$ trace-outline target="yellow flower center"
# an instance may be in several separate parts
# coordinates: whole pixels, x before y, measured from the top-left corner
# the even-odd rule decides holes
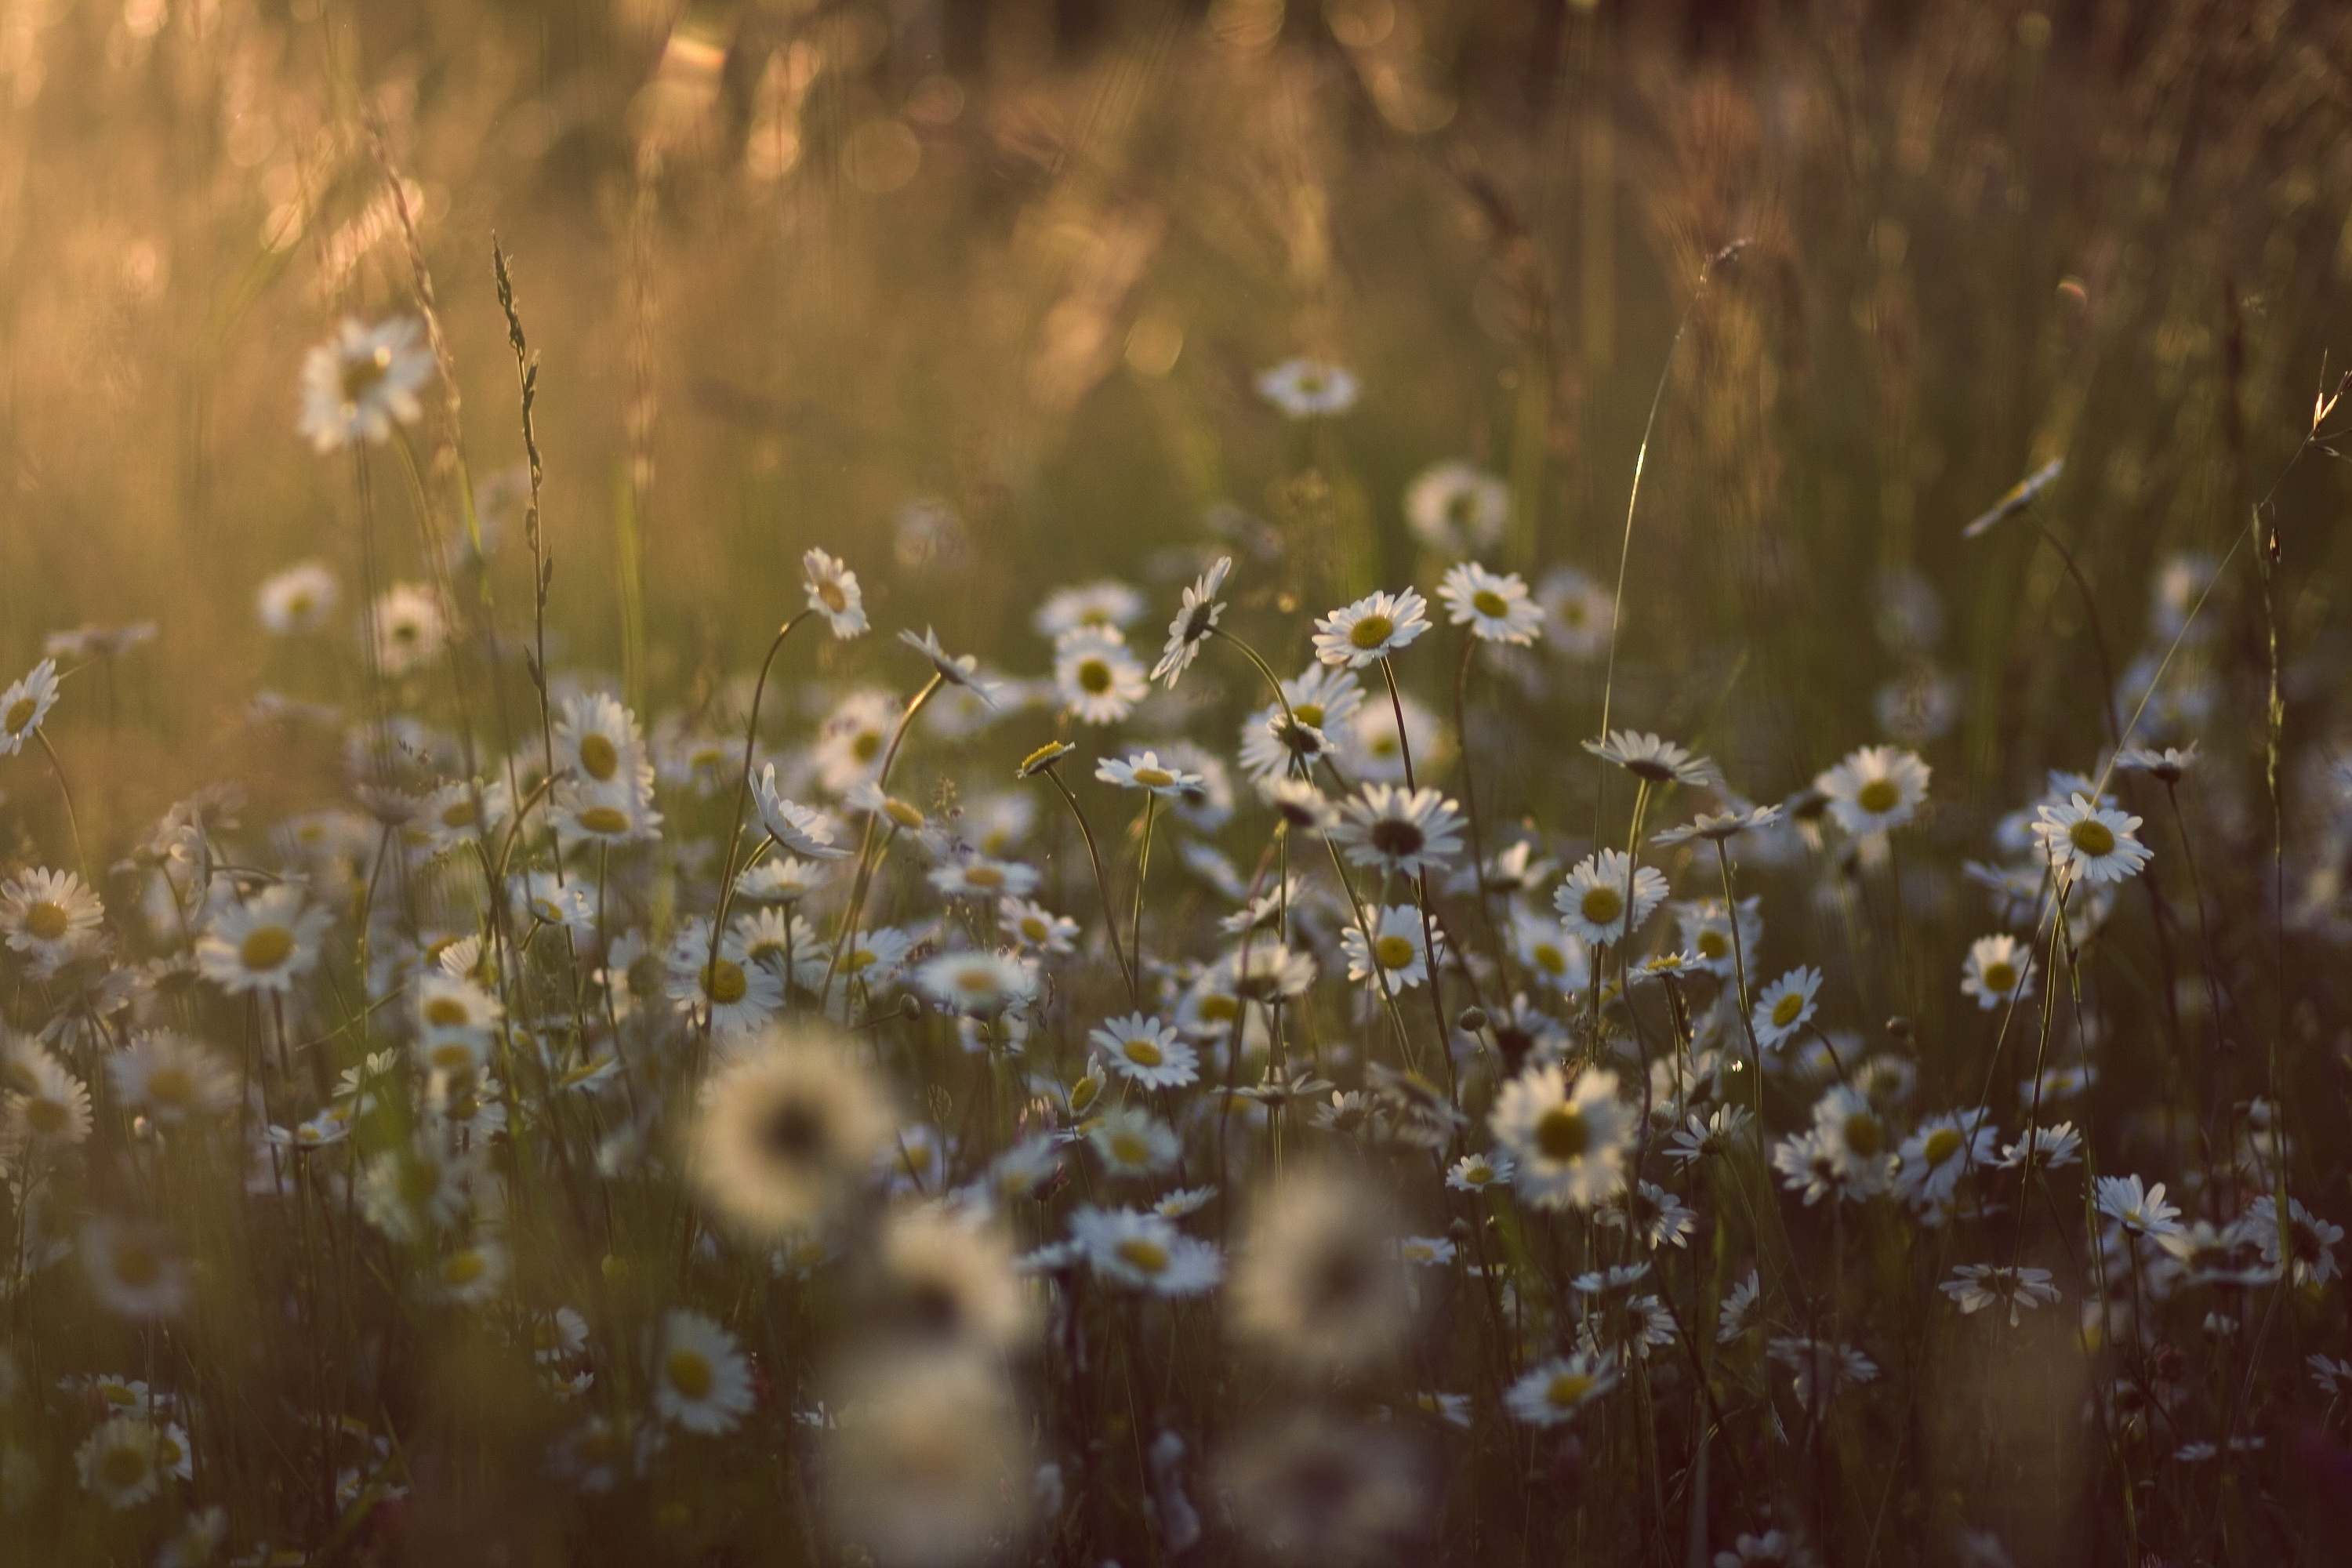
[[[1372,945],[1373,955],[1381,967],[1391,970],[1402,969],[1412,962],[1415,954],[1413,944],[1406,937],[1392,934],[1381,937]]]
[[[1122,1261],[1142,1272],[1155,1275],[1165,1270],[1171,1261],[1168,1249],[1158,1243],[1140,1237],[1131,1237],[1118,1243],[1116,1252]]]
[[[825,579],[815,584],[815,591],[824,606],[831,613],[837,615],[847,609],[847,596],[839,584],[832,579]]]
[[[1790,991],[1776,1000],[1769,1016],[1773,1026],[1784,1029],[1792,1026],[1807,1005],[1807,999],[1801,991]]]
[[[355,406],[387,377],[392,364],[392,354],[389,347],[379,345],[364,357],[348,359],[343,362],[340,374],[340,387],[343,403],[350,406]]]
[[[443,1263],[440,1271],[443,1283],[455,1288],[472,1284],[481,1279],[488,1270],[488,1259],[480,1251],[469,1249],[454,1255]]]
[[[611,780],[618,771],[620,761],[618,749],[610,738],[600,732],[592,731],[582,738],[578,748],[581,765],[589,775],[601,782]]]
[[[1557,975],[1564,973],[1568,968],[1565,952],[1556,945],[1547,942],[1539,942],[1533,948],[1532,958],[1537,967],[1550,974]]]
[[[968,885],[986,889],[997,889],[1003,886],[1006,879],[1003,871],[998,867],[988,865],[974,865],[966,869],[964,879]]]
[[[1579,1158],[1586,1152],[1591,1143],[1591,1129],[1584,1116],[1573,1106],[1562,1104],[1546,1111],[1534,1126],[1534,1140],[1538,1149],[1546,1157],[1555,1161],[1566,1161]]]
[[[1022,917],[1018,928],[1025,940],[1034,942],[1044,942],[1050,935],[1050,928],[1045,921],[1034,915]]]
[[[1387,641],[1396,629],[1394,624],[1388,616],[1373,614],[1362,617],[1349,628],[1349,640],[1357,649],[1369,651],[1379,647]]]
[[[147,1078],[146,1097],[151,1102],[163,1106],[185,1107],[196,1099],[196,1087],[193,1076],[184,1068],[171,1064],[157,1068]]]
[[[248,971],[266,972],[279,968],[289,961],[294,952],[296,944],[292,931],[284,926],[271,925],[257,928],[244,939],[238,950],[240,962]]]
[[[1893,810],[1900,803],[1901,794],[1899,787],[1892,779],[1874,778],[1864,784],[1856,793],[1856,802],[1864,811],[1873,815],[1884,815]]]
[[[1091,658],[1084,661],[1078,666],[1077,679],[1080,688],[1090,695],[1099,696],[1108,691],[1113,684],[1112,671],[1107,662],[1098,658]]]
[[[1699,933],[1696,945],[1700,956],[1710,961],[1717,961],[1729,954],[1730,945],[1726,933],[1709,928]]]
[[[1175,783],[1175,774],[1168,770],[1156,767],[1140,767],[1133,770],[1133,777],[1138,784],[1151,789],[1164,788]]]
[[[152,1250],[142,1243],[125,1240],[118,1243],[112,1254],[112,1273],[119,1282],[134,1290],[151,1288],[160,1278],[163,1271],[162,1260]]]
[[[908,829],[921,829],[926,820],[922,812],[912,805],[894,797],[887,797],[884,804],[884,811],[897,825]]]
[[[53,942],[64,938],[70,928],[70,920],[66,910],[57,902],[46,900],[34,904],[26,912],[24,921],[26,931],[41,942]]]
[[[673,1387],[688,1400],[699,1401],[709,1397],[715,1384],[715,1373],[709,1360],[698,1352],[688,1348],[678,1348],[670,1352],[666,1363],[667,1374]]]
[[[1146,1068],[1156,1068],[1163,1065],[1166,1057],[1157,1043],[1149,1039],[1134,1038],[1124,1042],[1121,1047],[1122,1054],[1130,1063]]]
[[[1229,1022],[1238,1016],[1240,1005],[1236,997],[1221,994],[1203,997],[1197,1010],[1202,1019],[1216,1022]]]
[[[21,733],[31,722],[38,705],[36,698],[28,695],[19,699],[8,708],[5,721],[7,731],[12,734]]]
[[[1606,886],[1594,886],[1586,891],[1580,901],[1580,910],[1585,920],[1595,925],[1606,926],[1619,920],[1624,911],[1623,899],[1615,889]]]
[[[628,816],[619,808],[608,805],[596,805],[581,813],[578,819],[580,826],[590,833],[609,836],[619,836],[628,829]]]
[[[1924,1158],[1930,1166],[1943,1164],[1958,1152],[1963,1143],[1963,1138],[1958,1130],[1948,1127],[1937,1128],[1929,1135],[1924,1146]]]
[[[1325,722],[1326,711],[1323,705],[1315,703],[1301,703],[1294,706],[1292,710],[1293,716],[1297,722],[1311,727],[1320,729]]]
[[[1587,1375],[1571,1373],[1560,1373],[1551,1378],[1546,1387],[1547,1403],[1557,1408],[1572,1408],[1580,1405],[1591,1390],[1594,1380]]]
[[[1883,1147],[1883,1132],[1875,1118],[1864,1113],[1857,1112],[1847,1117],[1843,1125],[1844,1142],[1855,1154],[1869,1157],[1877,1154]]]
[[[724,1005],[741,1002],[748,991],[748,981],[744,971],[732,962],[720,958],[707,965],[702,977],[704,990],[713,1002]]]
[[[478,821],[478,816],[473,800],[469,795],[454,799],[439,815],[439,820],[445,827],[460,828],[472,826]]]
[[[68,1108],[64,1102],[45,1097],[26,1100],[25,1112],[26,1122],[35,1132],[43,1135],[54,1135],[64,1131],[69,1121]]]
[[[1150,1163],[1151,1151],[1148,1141],[1139,1134],[1123,1131],[1114,1135],[1110,1141],[1110,1152],[1116,1163],[1130,1166],[1145,1166]]]
[[[2006,962],[1995,962],[1985,966],[1983,973],[1983,984],[1989,991],[1998,994],[2004,994],[2015,988],[2018,982],[2018,973],[2014,965]]]
[[[437,1028],[454,1028],[465,1026],[471,1021],[470,1010],[456,997],[439,995],[428,1002],[425,1009],[425,1019],[427,1024]]]
[[[1490,618],[1504,618],[1508,613],[1508,605],[1501,595],[1490,589],[1480,589],[1471,596],[1472,606],[1478,614]]]
[[[136,1443],[126,1443],[105,1450],[99,1466],[105,1486],[118,1492],[131,1489],[143,1483],[150,1474],[148,1455]]]
[[[2104,824],[2095,819],[2086,819],[2071,826],[2068,831],[2069,839],[2076,850],[2085,857],[2094,858],[2103,857],[2113,852],[2117,845],[2114,833]]]

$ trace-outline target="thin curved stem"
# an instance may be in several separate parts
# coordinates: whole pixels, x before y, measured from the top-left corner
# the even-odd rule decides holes
[[[86,881],[91,876],[90,869],[79,826],[78,816],[70,787],[61,763],[43,727],[33,731],[46,756],[58,783],[68,820],[79,868]]]
[[[1104,913],[1111,952],[1136,1005],[1140,1005],[1139,985],[1134,972],[1129,969],[1116,919],[1115,904],[1109,891],[1096,840],[1073,792],[1053,769],[1042,770],[1064,799],[1078,827],[1088,856]]]

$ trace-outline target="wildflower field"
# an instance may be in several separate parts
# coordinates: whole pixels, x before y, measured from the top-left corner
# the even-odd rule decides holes
[[[2352,13],[2295,0],[0,0],[0,1564],[1025,1564],[2317,1565],[2352,1562],[2352,536],[2339,439],[2352,426]]]

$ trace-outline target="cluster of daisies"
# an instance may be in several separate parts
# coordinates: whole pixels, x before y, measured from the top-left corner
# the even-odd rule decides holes
[[[839,684],[789,674],[809,640],[869,632],[857,573],[812,548],[759,673],[650,724],[593,679],[548,671],[526,731],[494,748],[442,674],[485,665],[493,637],[440,586],[395,584],[359,607],[371,686],[349,718],[314,696],[257,699],[254,722],[335,738],[348,789],[300,814],[257,821],[234,784],[198,791],[133,843],[11,873],[3,885],[10,1330],[0,1368],[0,1509],[51,1501],[60,1541],[131,1542],[159,1563],[277,1562],[377,1527],[448,1459],[412,1387],[444,1343],[505,1362],[532,1474],[625,1513],[656,1488],[785,1464],[797,1519],[884,1563],[1255,1550],[1349,1563],[1426,1547],[1462,1488],[1507,1485],[1528,1540],[1640,1516],[1545,1479],[1582,1462],[1686,1468],[1717,1564],[1806,1562],[1833,1549],[1834,1509],[1801,1488],[1855,1412],[1911,1398],[1922,1315],[1984,1356],[2045,1323],[2095,1370],[2082,1426],[2132,1485],[2252,1457],[2288,1405],[2338,1421],[2352,1364],[2315,1350],[2300,1388],[2235,1394],[2268,1341],[2320,1346],[2343,1325],[2338,1227],[2317,1212],[2281,1103],[2199,1108],[2185,1088],[2159,1124],[2100,1127],[2102,941],[2156,856],[2146,816],[2194,787],[2195,747],[2124,749],[2002,817],[1966,877],[1985,935],[1926,953],[1903,867],[1934,854],[1932,770],[1912,749],[1864,745],[1786,799],[1759,804],[1681,743],[1612,729],[1573,757],[1608,843],[1497,810],[1459,704],[1473,678],[1591,661],[1610,649],[1614,607],[1586,576],[1490,571],[1511,504],[1500,480],[1455,462],[1416,479],[1404,507],[1437,586],[1371,593],[1280,634],[1222,556],[1204,562],[1159,637],[1143,591],[1104,580],[1045,596],[1024,677],[910,630]],[[415,322],[346,327],[305,369],[303,429],[321,450],[405,438],[435,368]],[[0,697],[0,752],[71,771],[46,731],[72,670],[136,646],[88,628]],[[310,562],[261,585],[266,631],[314,641],[346,628],[336,573]],[[1344,412],[1354,379],[1303,361],[1267,374],[1265,395],[1302,419]],[[256,1321],[285,1355],[250,1392]],[[2164,1182],[2098,1170],[2114,1150],[2142,1154]]]

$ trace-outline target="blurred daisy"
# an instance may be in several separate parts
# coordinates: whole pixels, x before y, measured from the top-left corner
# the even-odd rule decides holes
[[[1510,1182],[1514,1170],[1513,1163],[1507,1157],[1497,1154],[1474,1154],[1464,1155],[1447,1171],[1446,1184],[1456,1191],[1481,1192],[1491,1186]]]
[[[1234,563],[1231,556],[1221,556],[1185,592],[1178,613],[1172,620],[1160,658],[1153,666],[1150,678],[1161,680],[1171,690],[1196,657],[1199,648],[1216,626],[1224,606],[1218,596]]]
[[[938,679],[946,684],[972,691],[992,707],[995,704],[995,683],[979,678],[977,656],[951,656],[946,651],[932,629],[928,628],[919,636],[910,629],[902,630],[898,640],[929,658]]]
[[[1589,753],[1622,768],[1647,783],[1654,784],[1675,782],[1696,787],[1711,787],[1720,781],[1711,762],[1653,733],[1620,731],[1612,732],[1601,741],[1587,741],[1581,743]]]
[[[884,1286],[882,1318],[909,1337],[940,1348],[972,1349],[993,1354],[1013,1351],[1032,1336],[1036,1323],[1036,1303],[1026,1282],[1015,1269],[1013,1249],[1002,1231],[990,1225],[968,1223],[935,1206],[904,1210],[892,1217],[882,1234],[880,1251]]]
[[[1188,786],[1201,784],[1200,775],[1184,772],[1169,763],[1163,763],[1155,750],[1131,752],[1124,759],[1105,758],[1098,762],[1095,778],[1119,787],[1143,790],[1162,796],[1175,796]]]
[[[2095,1200],[2098,1211],[2128,1236],[2150,1236],[2159,1239],[2180,1231],[2178,1208],[2165,1202],[2165,1184],[2144,1186],[2139,1175],[2097,1177]]]
[[[710,1319],[691,1310],[673,1309],[664,1318],[654,1392],[655,1407],[660,1417],[695,1434],[720,1434],[733,1429],[754,1405],[751,1365],[732,1335]]]
[[[194,954],[201,973],[233,996],[254,992],[289,994],[297,978],[310,972],[318,962],[320,940],[332,917],[326,910],[304,907],[303,889],[288,882],[269,886],[246,900],[222,905],[215,914],[195,946]]]
[[[854,690],[836,706],[821,725],[814,752],[820,787],[830,795],[843,795],[859,783],[874,778],[888,742],[890,729],[898,717],[898,702],[888,693],[872,689]]]
[[[1426,1538],[1436,1521],[1436,1497],[1425,1450],[1403,1435],[1399,1422],[1351,1426],[1326,1414],[1307,1412],[1237,1437],[1222,1457],[1216,1474],[1217,1497],[1231,1501],[1234,1529],[1254,1560],[1360,1568],[1393,1563],[1427,1561]]]
[[[1760,900],[1753,897],[1739,901],[1737,910],[1738,928],[1735,933],[1733,915],[1719,899],[1671,905],[1676,924],[1678,942],[1709,973],[1722,979],[1736,978],[1740,952],[1754,952],[1762,936]]]
[[[844,1043],[826,1034],[772,1030],[705,1082],[688,1138],[688,1170],[705,1200],[754,1241],[779,1242],[814,1226],[863,1184],[872,1163],[889,1140],[895,1122],[882,1092]]]
[[[24,677],[0,692],[0,755],[14,755],[20,752],[30,738],[40,731],[58,699],[61,689],[54,659],[45,658]]]
[[[883,1568],[951,1568],[994,1559],[996,1543],[1017,1537],[1029,1511],[1034,1471],[1026,1423],[998,1367],[984,1358],[949,1351],[883,1357],[863,1363],[839,1391],[843,1411],[856,1415],[830,1425],[825,1436],[826,1503],[841,1535],[857,1543],[852,1555]]]
[[[92,1123],[89,1088],[46,1047],[28,1039],[9,1043],[5,1064],[8,1115],[5,1139],[6,1148],[13,1152],[30,1145],[72,1145],[88,1138]]]
[[[1817,994],[1824,977],[1820,970],[1811,966],[1801,966],[1769,984],[1759,994],[1752,1010],[1751,1024],[1759,1048],[1777,1049],[1814,1019],[1817,1010]]]
[[[1961,986],[1963,994],[1975,998],[1980,1009],[1988,1010],[2023,999],[2032,993],[2035,966],[2032,952],[2012,935],[1998,934],[1977,939],[1971,945],[1965,965]]]
[[[1949,1203],[1963,1174],[1971,1170],[1983,1171],[1991,1165],[1996,1130],[1990,1122],[1990,1113],[1979,1108],[1939,1115],[1920,1125],[1899,1149],[1900,1164],[1895,1188],[1896,1195],[1922,1210],[1934,1212]]]
[[[107,1064],[120,1102],[164,1127],[177,1127],[234,1108],[241,1098],[237,1075],[222,1055],[173,1030],[145,1030],[134,1036],[128,1048],[109,1057]]]
[[[836,639],[848,639],[863,634],[868,629],[857,575],[844,562],[815,547],[803,552],[803,564],[808,607],[823,615]]]
[[[1087,1130],[1087,1140],[1109,1174],[1138,1177],[1154,1174],[1175,1167],[1181,1153],[1181,1143],[1175,1132],[1163,1121],[1138,1106],[1113,1109],[1093,1121]]]
[[[1913,752],[1894,747],[1864,746],[1815,779],[1814,787],[1827,799],[1829,811],[1843,830],[1855,836],[1889,829],[1909,823],[1927,795],[1932,770]]]
[[[1797,1401],[1809,1409],[1816,1407],[1816,1396],[1824,1403],[1842,1388],[1874,1382],[1879,1371],[1875,1362],[1849,1345],[1806,1337],[1786,1336],[1773,1339],[1767,1344],[1769,1357],[1791,1372]]]
[[[964,858],[954,858],[934,868],[928,879],[943,896],[991,901],[1008,896],[1022,896],[1035,889],[1039,873],[1025,864],[994,859],[984,856],[974,855]]]
[[[1622,1163],[1632,1138],[1633,1116],[1617,1099],[1618,1076],[1598,1067],[1583,1069],[1571,1089],[1559,1067],[1539,1067],[1528,1070],[1504,1086],[1489,1116],[1490,1130],[1516,1163],[1516,1189],[1541,1208],[1594,1207],[1614,1191],[1622,1181]]]
[[[1622,943],[1651,916],[1669,890],[1664,876],[1654,868],[1635,868],[1623,851],[1611,848],[1585,858],[1574,866],[1553,900],[1569,932],[1588,943]]]
[[[1577,567],[1561,566],[1548,574],[1538,587],[1537,596],[1546,614],[1546,638],[1548,645],[1571,658],[1592,659],[1607,651],[1615,621],[1614,602],[1611,591]]]
[[[1362,668],[1403,648],[1429,629],[1425,602],[1414,588],[1408,587],[1398,593],[1376,592],[1318,619],[1313,643],[1318,660],[1328,666]]]
[[[146,1502],[159,1494],[164,1471],[161,1453],[161,1432],[155,1424],[138,1415],[126,1415],[111,1417],[94,1429],[76,1452],[76,1466],[82,1486],[110,1509],[121,1510]]]
[[[1506,1407],[1517,1420],[1537,1426],[1559,1426],[1574,1418],[1587,1404],[1610,1391],[1616,1380],[1616,1373],[1604,1359],[1582,1352],[1540,1363],[1512,1384],[1506,1395]]]
[[[1306,358],[1294,358],[1259,374],[1255,383],[1258,393],[1291,418],[1299,419],[1340,414],[1353,406],[1360,392],[1357,378],[1349,371],[1335,364]]]
[[[740,934],[730,931],[714,947],[708,920],[690,922],[673,940],[667,961],[667,993],[677,1010],[697,1026],[706,1024],[717,1035],[737,1035],[756,1029],[772,1019],[784,1001],[782,982],[772,970],[751,962]]]
[[[174,1255],[163,1233],[152,1226],[94,1217],[84,1226],[79,1249],[93,1292],[101,1306],[122,1317],[143,1320],[174,1316],[184,1309],[189,1296],[189,1274],[186,1265]]]
[[[1228,1286],[1227,1306],[1232,1331],[1285,1364],[1317,1373],[1382,1362],[1401,1348],[1412,1321],[1406,1280],[1399,1259],[1394,1215],[1383,1194],[1366,1184],[1327,1169],[1288,1173],[1278,1189],[1260,1194]]]
[[[2036,1169],[2055,1170],[2080,1162],[2081,1137],[2070,1122],[2062,1122],[2049,1128],[2032,1128],[2016,1142],[2002,1146],[1999,1165],[2008,1170],[2022,1166],[2030,1152]]]
[[[1068,632],[1083,626],[1109,626],[1124,631],[1144,612],[1144,599],[1133,587],[1114,579],[1105,579],[1091,584],[1058,589],[1048,595],[1034,613],[1031,621],[1037,633],[1050,640],[1057,640]]]
[[[431,663],[441,653],[446,638],[445,616],[440,599],[432,588],[417,584],[397,584],[379,596],[374,606],[375,654],[378,668],[384,676],[396,679]]]
[[[1170,1220],[1153,1213],[1082,1205],[1072,1214],[1069,1231],[1074,1244],[1094,1271],[1121,1284],[1171,1297],[1195,1296],[1213,1289],[1223,1275],[1223,1259],[1214,1245],[1182,1235]]]
[[[754,800],[763,828],[779,847],[790,855],[819,861],[846,858],[852,851],[841,825],[824,812],[794,802],[783,796],[777,786],[774,765],[765,764],[754,783]]]
[[[1388,992],[1416,987],[1428,978],[1430,971],[1420,911],[1414,905],[1388,906],[1377,910],[1377,932],[1368,940],[1365,931],[1350,924],[1340,932],[1349,981],[1360,983],[1371,981],[1377,969]]]
[[[1590,983],[1590,960],[1584,941],[1570,932],[1563,921],[1545,918],[1526,909],[1512,907],[1510,938],[1514,955],[1562,996],[1580,993]]]
[[[308,562],[290,567],[263,581],[257,592],[257,613],[265,629],[277,636],[314,630],[323,626],[337,605],[341,595],[336,578],[321,562]]]
[[[2193,742],[2185,748],[2163,748],[2128,747],[2118,752],[2115,759],[2115,765],[2118,770],[2144,772],[2168,785],[2178,784],[2200,759],[2200,747]]]
[[[1034,996],[1038,984],[1037,972],[1029,963],[1009,953],[966,952],[944,954],[926,962],[915,973],[916,984],[940,1005],[954,1012],[970,1016],[991,1017]]]
[[[1753,1118],[1746,1109],[1733,1106],[1718,1106],[1704,1115],[1695,1110],[1689,1113],[1685,1126],[1673,1134],[1665,1156],[1686,1167],[1706,1158],[1727,1157],[1745,1142]]]
[[[379,445],[390,437],[395,424],[414,424],[423,414],[416,394],[434,374],[433,353],[421,345],[422,323],[414,316],[398,316],[369,327],[346,317],[332,338],[309,352],[302,369],[299,430],[321,454],[362,440]]]
[[[1000,900],[998,907],[1000,928],[1023,949],[1064,955],[1072,952],[1080,929],[1075,921],[1053,912],[1035,903],[1009,896]]]
[[[2287,1249],[2292,1258],[2291,1281],[2296,1287],[2323,1286],[2340,1273],[2334,1249],[2345,1236],[2344,1228],[2309,1212],[2298,1199],[2289,1198]],[[2275,1194],[2267,1194],[2252,1202],[2240,1223],[2242,1230],[2259,1247],[2264,1263],[2274,1272],[2281,1265],[2281,1241]]]
[[[1284,773],[1299,748],[1286,739],[1286,724],[1295,724],[1328,741],[1328,733],[1343,731],[1364,703],[1364,692],[1359,678],[1350,670],[1318,663],[1297,677],[1280,681],[1284,702],[1269,703],[1242,726],[1240,762],[1244,772],[1262,780]]]
[[[1448,571],[1439,585],[1439,596],[1446,605],[1450,624],[1469,626],[1472,635],[1482,641],[1529,646],[1542,634],[1542,609],[1530,599],[1525,582],[1516,574],[1497,574],[1472,563],[1462,563]]]
[[[2117,882],[2137,875],[2153,855],[2134,835],[2142,818],[2095,805],[2087,795],[2076,792],[2065,805],[2040,805],[2032,828],[2053,867],[2063,872],[2071,868],[2079,879],[2094,883]]]
[[[642,733],[635,714],[606,693],[595,692],[572,696],[562,703],[553,729],[558,768],[569,770],[591,785],[626,789],[649,787],[648,768]]]
[[[1066,635],[1056,646],[1053,678],[1060,699],[1081,722],[1102,726],[1123,721],[1149,691],[1146,673],[1114,626],[1081,626]]]
[[[1858,1198],[1887,1190],[1895,1173],[1897,1156],[1885,1120],[1866,1095],[1856,1089],[1841,1084],[1829,1089],[1812,1109],[1815,1145],[1835,1172],[1847,1196]]]
[[[1434,464],[1413,478],[1404,496],[1405,521],[1416,539],[1430,551],[1458,559],[1484,552],[1499,542],[1508,521],[1511,493],[1506,481],[1466,462],[1451,460]]]
[[[1112,1018],[1091,1031],[1088,1039],[1119,1076],[1150,1088],[1177,1088],[1193,1083],[1198,1076],[1198,1056],[1193,1047],[1183,1041],[1174,1028],[1163,1025],[1158,1017],[1136,1014]]]
[[[27,955],[35,978],[48,976],[93,945],[105,912],[99,898],[75,872],[37,868],[0,885],[0,932],[9,949]]]
[[[1675,846],[1700,839],[1720,844],[1744,831],[1768,828],[1780,822],[1783,809],[1778,805],[1742,807],[1718,814],[1701,813],[1688,825],[1663,830],[1653,836],[1653,843],[1663,847]]]
[[[1953,1300],[1964,1316],[1990,1308],[2008,1307],[2010,1327],[2019,1325],[2022,1311],[2059,1300],[2062,1292],[2052,1283],[2050,1270],[2035,1268],[1980,1264],[1956,1266],[1951,1279],[1942,1282],[1937,1289]]]
[[[1375,783],[1340,805],[1340,820],[1328,829],[1328,836],[1355,865],[1379,868],[1385,873],[1411,879],[1429,869],[1441,869],[1460,853],[1463,821],[1453,803],[1430,787],[1413,791]]]
[[[478,1305],[497,1297],[508,1276],[508,1258],[504,1248],[490,1241],[457,1247],[435,1261],[431,1269],[433,1297],[443,1304],[456,1306]]]
[[[1762,1321],[1759,1275],[1752,1268],[1723,1300],[1718,1311],[1717,1343],[1727,1345],[1735,1343]]]

